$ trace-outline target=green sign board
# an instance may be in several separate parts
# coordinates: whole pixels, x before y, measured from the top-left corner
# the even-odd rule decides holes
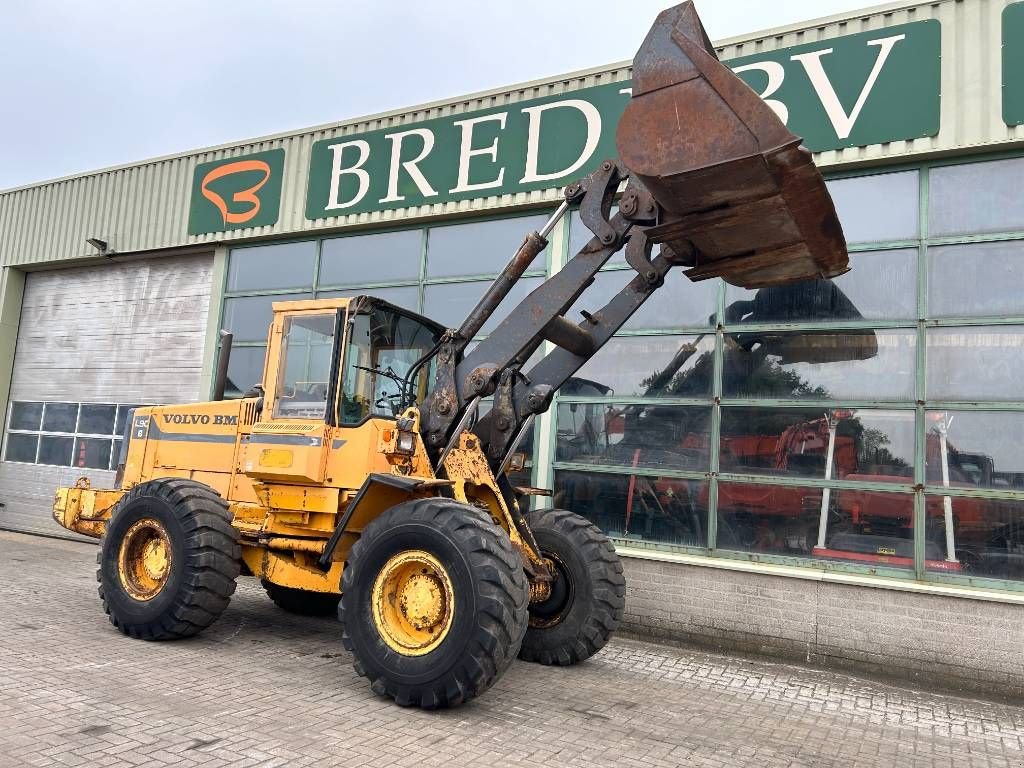
[[[1009,127],[1024,124],[1024,1],[1006,6],[1002,14],[1002,112],[1004,121]]]
[[[279,217],[285,149],[274,150],[227,158],[198,165],[193,176],[188,233],[194,235],[251,227],[268,226],[276,223]]]
[[[630,94],[629,82],[619,82],[550,97],[388,129],[321,140],[312,146],[305,216],[312,219],[559,187],[593,170],[603,159],[616,156],[614,131]],[[810,150],[818,151],[934,135],[939,129],[940,71],[940,22],[927,20],[727,61],[728,65],[772,106]]]
[[[311,145],[305,211],[308,220],[524,192],[562,186],[592,171],[603,159],[616,157],[615,130],[632,90],[626,81],[379,130],[324,139]],[[726,63],[774,109],[810,150],[821,151],[936,135],[940,126],[940,21],[925,20],[734,59]],[[276,223],[279,208],[283,149],[200,165],[194,177],[189,232],[195,234]]]

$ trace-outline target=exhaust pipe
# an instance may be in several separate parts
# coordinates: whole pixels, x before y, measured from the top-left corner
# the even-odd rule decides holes
[[[220,340],[214,386],[213,400],[218,401],[224,400],[225,389],[226,387],[230,357],[233,339],[233,333],[222,328],[219,333]]]

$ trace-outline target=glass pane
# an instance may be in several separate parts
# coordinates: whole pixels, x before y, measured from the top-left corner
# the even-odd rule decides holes
[[[833,478],[879,482],[894,478],[910,483],[913,477],[915,432],[913,412],[837,409],[723,407],[722,413],[720,468],[722,472],[750,473],[828,479]],[[828,457],[831,452],[832,462],[828,469]]]
[[[82,403],[80,411],[78,429],[78,433],[97,434],[112,434],[115,424],[116,406],[112,405],[83,404]]]
[[[973,487],[1024,490],[1024,451],[1021,447],[1021,437],[1024,433],[1024,412],[928,411],[926,415],[926,480],[929,485],[960,487]]]
[[[464,321],[491,284],[490,280],[477,282],[433,284],[424,287],[424,315],[437,322],[449,327],[457,327]],[[492,316],[481,329],[480,334],[490,333],[508,314],[518,303],[543,282],[544,278],[522,278],[517,282]]]
[[[42,402],[14,402],[12,405],[10,429],[38,430],[41,425],[43,406]]]
[[[1019,279],[1024,267],[1024,241],[1008,241],[937,247],[929,248],[929,317],[1024,315],[1024,292],[1020,288]]]
[[[1024,229],[1024,199],[1020,192],[1020,184],[1024,174],[1024,158],[1011,159],[934,168],[930,171],[929,186],[929,231],[932,236],[993,232]]]
[[[131,410],[144,406],[136,404],[130,405],[122,405],[118,407],[115,429],[115,435],[121,435],[124,433],[125,423]],[[240,353],[243,348],[237,348],[232,350],[231,360],[228,362],[233,363],[235,355]],[[230,380],[227,387],[230,388]]]
[[[907,331],[859,331],[795,332],[753,332],[726,335],[726,342],[723,386],[725,395],[737,397],[898,400],[912,399],[914,392],[915,334]]]
[[[927,494],[926,498],[927,570],[950,572],[992,578],[1024,580],[1024,501],[953,497]],[[946,537],[947,521],[951,521],[953,534],[951,543]],[[949,551],[952,544],[952,558]]]
[[[833,179],[826,182],[834,203],[847,241],[851,243],[874,242],[913,239],[917,237],[919,229],[918,171],[908,171],[842,179]]]
[[[229,260],[227,291],[276,290],[312,288],[316,250],[316,241],[306,241],[254,247],[232,249]]]
[[[37,435],[28,435],[22,434],[8,433],[7,444],[5,456],[5,461],[35,463],[38,441]]]
[[[327,401],[337,313],[332,311],[324,314],[291,316],[285,318],[282,341],[282,362],[277,381],[277,394],[273,412],[275,418],[323,419],[326,414]]]
[[[565,471],[560,470],[555,473],[554,504],[587,517],[611,536],[683,546],[702,547],[706,545],[708,487],[707,482],[637,475]]]
[[[644,336],[612,338],[597,354],[581,367],[576,376],[577,380],[584,380],[604,395],[635,396],[708,397],[712,390],[714,338],[711,334],[696,336]]]
[[[666,284],[653,293],[650,297],[624,325],[623,329],[667,329],[682,326],[712,326],[717,300],[717,281],[692,282],[676,269],[666,275]],[[633,269],[601,272],[597,274],[594,281],[573,305],[566,317],[576,322],[582,321],[581,310],[597,313],[611,299],[638,276]]]
[[[223,327],[233,333],[235,342],[255,341],[260,342],[266,341],[273,315],[272,306],[273,302],[307,299],[313,298],[311,293],[235,298],[229,298],[224,300]]]
[[[42,430],[56,432],[75,432],[79,403],[61,403],[51,402],[45,404]]]
[[[825,490],[811,487],[721,482],[718,487],[718,548],[727,550],[780,555],[811,556],[820,559],[880,566],[906,568],[913,568],[913,495],[842,489]],[[823,546],[818,546],[823,506],[826,520]]]
[[[70,466],[75,440],[71,437],[55,437],[41,436],[38,463],[63,466]]]
[[[419,280],[423,233],[420,229],[405,231],[363,235],[326,240],[322,244],[322,251],[318,281],[319,285],[341,285],[410,280]]]
[[[225,393],[228,398],[238,398],[255,385],[262,384],[263,369],[265,356],[265,347],[234,347],[232,351],[229,362]]]
[[[710,408],[660,405],[655,403],[638,405],[560,402],[557,411],[556,461],[579,463],[699,471],[709,471]]]
[[[582,221],[577,210],[573,210],[570,214],[568,260],[576,255],[594,236]],[[625,263],[625,249],[620,249],[608,260],[607,264]],[[613,217],[618,211],[618,206],[613,204],[609,218]],[[655,254],[659,250],[655,248]]]
[[[833,280],[815,280],[791,285],[775,286],[754,291],[728,285],[725,316],[727,325],[743,322],[795,322],[838,321],[852,319],[911,319],[916,317],[916,286],[917,252],[914,248],[898,250],[850,253],[851,271]]]
[[[392,418],[400,414],[405,405],[419,405],[426,396],[428,383],[433,377],[433,365],[430,370],[422,369],[411,383],[413,402],[403,400],[403,388],[405,377],[413,365],[438,342],[439,334],[432,328],[384,307],[376,307],[369,313],[363,312],[356,315],[352,322],[344,363],[342,410],[341,419],[344,424],[356,425],[369,416]]]
[[[508,219],[475,222],[457,225],[433,227],[428,232],[427,276],[432,278],[468,275],[495,274],[501,271],[516,252],[529,232],[541,230],[549,215],[535,215]],[[531,269],[546,270],[547,250],[536,257]]]
[[[124,440],[116,439],[113,442],[108,469],[112,470],[116,470],[119,463],[120,452]]]
[[[90,468],[105,469],[109,467],[112,440],[108,439],[88,438],[78,438],[74,451],[72,466],[80,468]]]
[[[419,286],[404,286],[402,287],[372,288],[366,289],[353,289],[318,292],[318,298],[349,297],[360,295],[368,295],[382,299],[395,305],[415,312],[419,312]]]
[[[1024,326],[976,326],[963,328],[945,328],[929,329],[927,333],[927,397],[931,400],[1017,400],[1022,398],[1024,376],[1024,356],[1020,353],[1024,345]]]

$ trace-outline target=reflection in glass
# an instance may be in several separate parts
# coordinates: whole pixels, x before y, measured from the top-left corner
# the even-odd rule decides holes
[[[874,242],[913,239],[917,237],[919,229],[918,171],[909,171],[830,180],[826,183],[834,203],[847,241],[851,243]]]
[[[578,403],[560,402],[557,413],[556,460],[565,462],[696,471],[708,471],[709,465],[710,409],[702,407],[666,406],[655,403],[640,405],[597,403]]]
[[[263,370],[265,354],[265,347],[234,347],[229,358],[228,375],[225,390],[226,398],[237,398],[241,397],[254,386],[262,383]]]
[[[431,278],[470,275],[495,274],[501,271],[520,247],[529,232],[540,230],[547,221],[548,215],[535,215],[515,218],[433,227],[428,232],[427,261],[427,275]],[[547,263],[547,249],[534,260],[531,269],[545,270]]]
[[[683,326],[710,326],[713,322],[717,299],[717,284],[713,281],[692,282],[677,269],[666,275],[666,284],[652,295],[623,326],[624,330],[635,329],[673,328]],[[601,272],[596,275],[594,281],[574,304],[566,316],[574,322],[581,322],[580,309],[595,314],[638,275],[633,269]]]
[[[570,212],[569,237],[569,245],[567,259],[572,259],[594,236],[582,221],[577,209]],[[621,249],[610,257],[606,264],[625,263],[625,249]],[[609,215],[609,219],[615,216],[618,211],[618,205],[613,205]]]
[[[1020,181],[1024,176],[1024,158],[1010,159],[933,168],[929,171],[929,231],[931,236],[981,233],[1024,229],[1024,206],[1021,199]]]
[[[987,400],[994,401],[1019,399],[1024,388],[1024,356],[1020,353],[1024,345],[1024,326],[974,326],[959,328],[932,328],[927,331],[927,363],[926,392],[929,400]]]
[[[559,470],[555,472],[554,505],[584,515],[611,536],[683,546],[702,547],[706,545],[707,503],[707,482],[638,475],[623,475]]]
[[[1024,433],[1024,412],[940,411],[927,411],[926,416],[926,481],[928,485],[958,488],[986,488],[1012,490],[1024,490],[1024,453],[1021,449],[1021,440]]]
[[[842,479],[880,482],[895,478],[904,483],[912,482],[914,457],[914,412],[840,409],[722,407],[720,467],[721,472],[749,473],[822,479]]]
[[[88,404],[81,404],[78,427],[77,431],[81,433],[102,434],[111,434],[114,428],[116,411],[116,406],[110,405]]]
[[[74,444],[74,438],[68,437],[41,436],[37,463],[62,466],[71,466],[72,455]]]
[[[760,332],[726,334],[723,380],[723,391],[726,396],[786,399],[865,399],[910,400],[914,392],[915,336],[913,332],[895,330]]]
[[[109,465],[112,440],[95,438],[78,438],[74,449],[73,466],[83,468],[107,469]]]
[[[415,312],[419,312],[419,286],[399,286],[397,287],[387,287],[352,289],[318,292],[317,298],[353,297],[360,295],[367,295],[381,299],[402,308]]]
[[[577,376],[606,389],[606,393],[623,396],[682,397],[709,397],[712,390],[714,339],[712,334],[696,336],[641,336],[612,338],[596,355],[580,368]]]
[[[280,369],[277,378],[277,389],[273,413],[275,418],[323,419],[326,414],[331,363],[334,349],[334,339],[337,312],[330,311],[319,314],[287,316],[283,328]]]
[[[224,299],[223,326],[234,334],[234,342],[258,341],[266,342],[273,315],[272,303],[313,298],[311,293],[231,298]]]
[[[424,314],[431,319],[448,327],[458,327],[466,318],[491,284],[491,281],[475,281],[477,282],[431,284],[424,287]],[[518,303],[543,282],[544,278],[521,278],[513,287],[494,313],[482,327],[480,333],[485,334],[490,333],[515,307]]]
[[[755,291],[727,285],[725,324],[764,322],[809,322],[860,319],[908,319],[916,317],[916,285],[917,251],[912,249],[850,253],[851,271],[833,280],[813,280],[789,286],[776,286]]]
[[[935,247],[928,248],[929,265],[928,288],[929,298],[928,315],[935,317],[998,316],[1024,315],[1024,291],[1020,291],[1019,278],[1024,266],[1024,241],[1006,241]]]
[[[913,568],[913,495],[842,489],[824,489],[811,487],[721,482],[718,486],[718,527],[717,546],[721,549],[765,554],[807,556],[834,561],[903,568]]]
[[[323,240],[320,266],[317,280],[319,285],[351,285],[355,284],[413,280],[419,279],[423,232],[419,229],[393,232],[352,236]]]
[[[940,550],[944,556],[927,563],[928,569],[992,578],[1024,580],[1024,501],[955,497],[932,494],[926,494],[926,534],[929,546]],[[952,536],[947,536],[947,523],[952,519]],[[946,556],[951,544],[952,558]]]
[[[283,290],[288,289],[310,288],[313,283],[314,264],[316,256],[316,241],[304,241],[263,246],[232,249],[229,259],[227,286],[228,291]]]

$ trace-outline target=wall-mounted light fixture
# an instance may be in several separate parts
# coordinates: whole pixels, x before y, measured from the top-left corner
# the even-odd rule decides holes
[[[113,251],[111,250],[107,241],[96,237],[91,237],[86,239],[86,242],[97,250],[101,256],[109,258],[113,256]]]

